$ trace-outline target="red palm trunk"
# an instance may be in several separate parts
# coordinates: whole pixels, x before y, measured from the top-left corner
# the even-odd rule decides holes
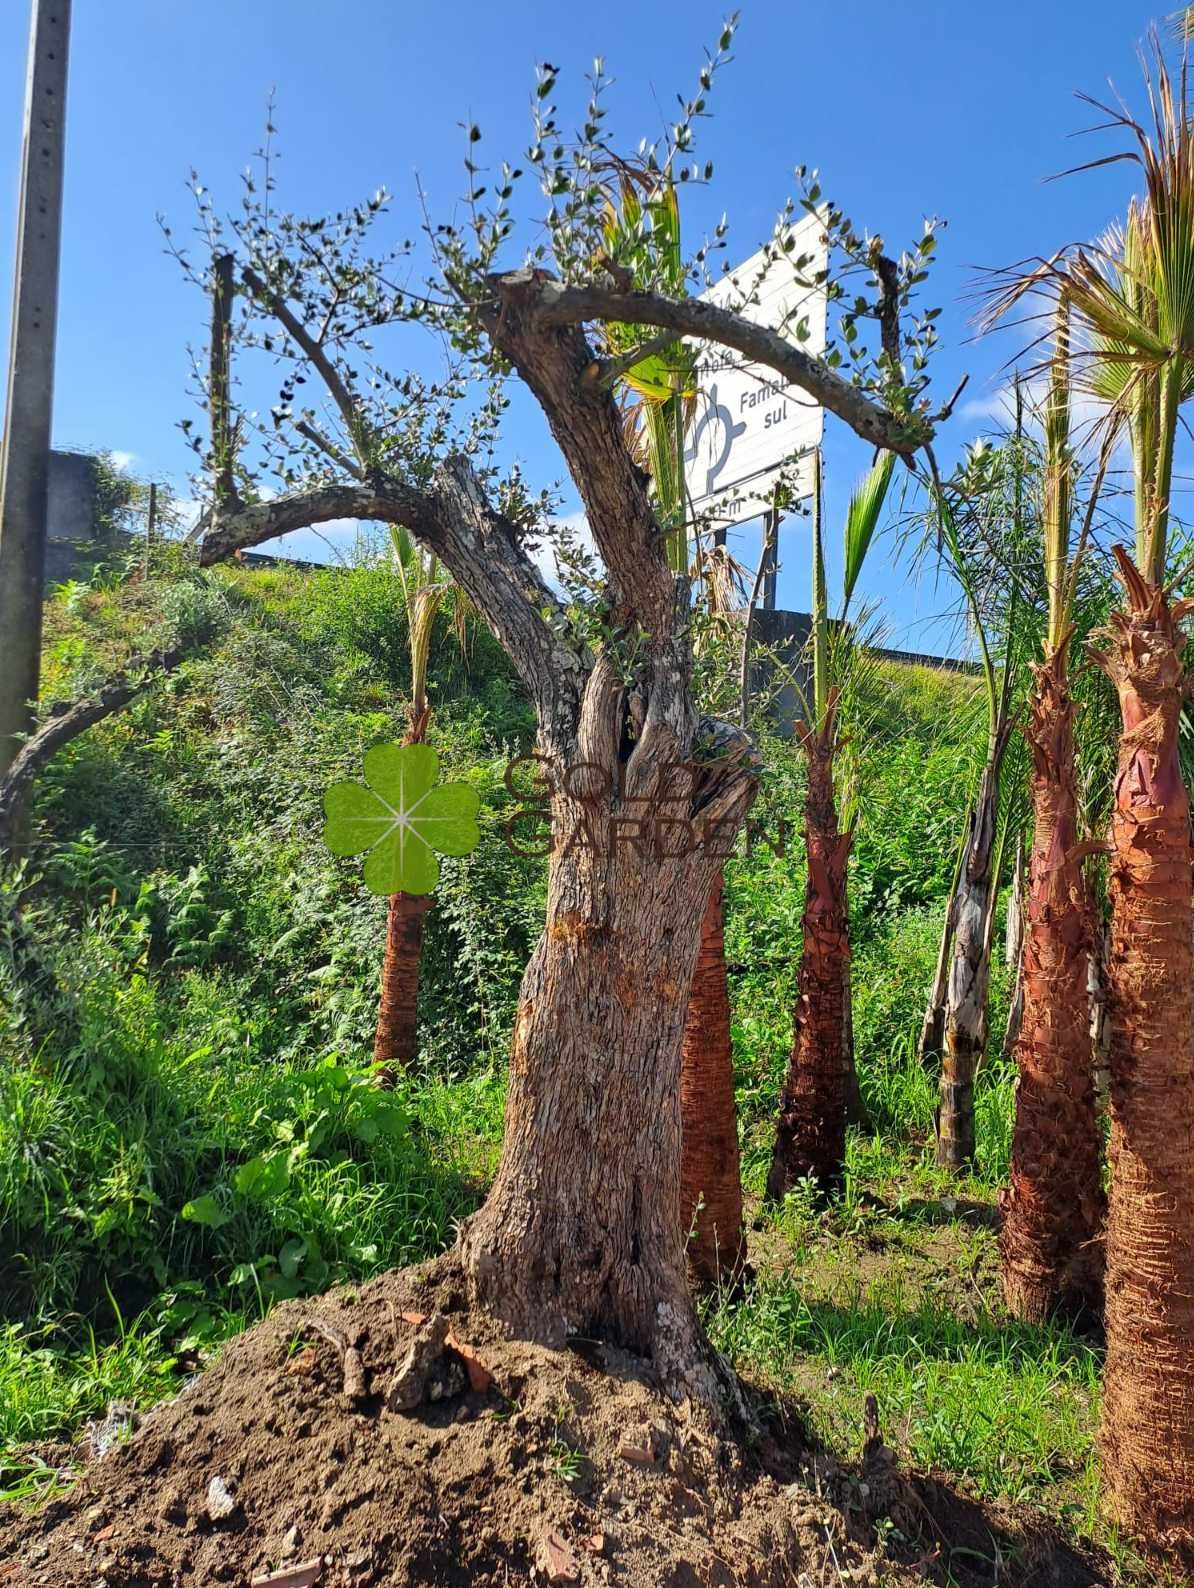
[[[383,1066],[378,1073],[380,1082],[392,1084],[398,1071],[412,1068],[418,1053],[417,999],[423,936],[423,917],[435,902],[430,898],[399,893],[390,896],[387,920],[386,942],[381,977],[379,1008],[373,1055],[375,1065]]]
[[[1091,903],[1077,846],[1077,802],[1074,773],[1073,709],[1063,643],[1037,671],[1028,732],[1033,760],[1034,829],[1021,966],[1022,1010],[1015,1052],[1019,1073],[1009,1189],[1002,1195],[1002,1288],[1010,1312],[1035,1323],[1055,1313],[1077,1316],[1101,1308],[1102,1263],[1097,1241],[1103,1213],[1100,1142],[1095,1110],[1087,978],[1092,939]]]
[[[803,920],[803,948],[791,1060],[780,1101],[776,1138],[767,1189],[770,1197],[779,1199],[802,1178],[815,1177],[824,1190],[841,1181],[845,1153],[847,1082],[845,1018],[850,962],[846,892],[846,874],[852,834],[839,832],[833,789],[834,726],[831,712],[821,735],[800,727],[800,739],[809,764],[806,805],[807,889]]]
[[[739,1147],[735,1101],[729,1002],[724,949],[723,877],[719,871],[713,883],[703,919],[701,941],[689,999],[681,1062],[681,1214],[689,1234],[688,1255],[693,1281],[702,1288],[733,1279],[740,1272],[745,1256]]]
[[[434,898],[400,893],[390,896],[373,1057],[379,1086],[393,1086],[398,1073],[413,1067],[418,1055],[418,990],[423,938],[423,916],[434,905]],[[424,742],[432,711],[425,701],[411,703],[408,730],[403,741],[407,746]]]
[[[1111,949],[1108,974],[1111,1021],[1111,1187],[1107,1237],[1106,1361],[1101,1444],[1107,1498],[1118,1520],[1156,1547],[1171,1548],[1194,1565],[1194,947],[1189,806],[1177,756],[1178,717],[1188,684],[1181,656],[1186,642],[1176,623],[1193,604],[1169,602],[1116,550],[1128,595],[1127,611],[1113,616],[1109,647],[1099,658],[1118,690],[1123,724],[1111,832]]]

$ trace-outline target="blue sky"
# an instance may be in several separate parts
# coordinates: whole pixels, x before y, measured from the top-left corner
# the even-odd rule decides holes
[[[394,232],[417,230],[416,173],[438,218],[462,191],[463,122],[480,124],[488,157],[519,159],[528,141],[528,104],[535,62],[561,66],[560,108],[580,112],[586,71],[599,53],[614,77],[610,129],[622,148],[658,133],[718,32],[724,10],[703,0],[688,8],[611,0],[600,6],[448,0],[416,6],[361,0],[339,5],[297,0],[75,0],[55,426],[55,444],[130,453],[135,471],[187,490],[190,456],[175,421],[190,414],[187,342],[203,342],[203,305],[162,250],[156,211],[185,227],[192,213],[184,184],[191,167],[231,205],[239,199],[239,173],[260,141],[267,94],[276,89],[281,204],[308,212],[341,205],[384,184],[394,193]],[[1094,235],[1124,209],[1136,173],[1126,164],[1048,184],[1042,178],[1118,146],[1104,137],[1071,139],[1095,119],[1073,92],[1108,93],[1108,81],[1140,107],[1138,41],[1159,11],[1133,0],[1005,0],[997,7],[931,0],[890,7],[873,0],[746,0],[732,63],[720,78],[698,152],[716,163],[712,185],[686,193],[685,229],[693,240],[727,212],[732,260],[751,253],[767,235],[800,162],[821,168],[826,193],[894,247],[916,238],[927,213],[947,220],[927,301],[944,306],[933,385],[943,398],[967,370],[971,383],[937,449],[943,464],[991,420],[1015,333],[973,342],[971,285],[978,267],[1004,264]],[[0,9],[0,282],[9,281],[28,14],[25,0],[5,0]],[[866,572],[867,592],[884,598],[894,634],[918,646],[944,637],[935,618],[951,597],[915,581],[884,544]],[[537,410],[517,404],[506,441],[536,484],[558,479],[562,468]],[[825,443],[830,533],[868,453],[830,418]],[[797,525],[784,537],[779,605],[807,606],[807,533]],[[747,562],[756,554],[748,535],[738,548]]]

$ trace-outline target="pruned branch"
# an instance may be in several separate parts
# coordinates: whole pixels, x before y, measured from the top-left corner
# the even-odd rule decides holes
[[[234,291],[234,256],[226,253],[215,256],[213,263],[211,342],[210,348],[208,396],[215,498],[222,504],[232,505],[238,501],[235,479],[235,458],[238,433],[232,418],[231,393],[232,302]]]
[[[550,277],[537,277],[538,316],[543,326],[579,325],[589,321],[607,320],[650,326],[722,345],[774,370],[807,393],[873,445],[908,456],[932,439],[932,426],[924,417],[897,414],[876,404],[824,362],[786,340],[781,334],[740,314],[698,298],[673,299],[646,291],[629,291],[596,282],[581,286],[568,286]],[[519,272],[498,281],[526,280],[526,272]]]
[[[50,714],[41,728],[24,743],[7,773],[0,780],[0,852],[11,848],[15,828],[33,782],[57,752],[97,722],[117,712],[138,695],[172,671],[185,659],[189,649],[181,645],[157,650],[137,660],[104,682],[99,688],[71,704],[62,703],[51,708]]]

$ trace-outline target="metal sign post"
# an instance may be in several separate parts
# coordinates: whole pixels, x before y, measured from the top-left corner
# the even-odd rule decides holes
[[[763,541],[761,555],[764,562],[764,569],[760,605],[765,610],[775,610],[778,561],[778,533],[781,516],[778,509],[768,509],[764,515]]]

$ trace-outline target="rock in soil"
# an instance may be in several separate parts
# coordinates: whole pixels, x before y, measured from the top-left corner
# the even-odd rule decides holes
[[[1042,1519],[1008,1518],[967,1502],[967,1522],[950,1512],[948,1526],[962,1545],[953,1559],[933,1516],[946,1514],[925,1486],[923,1543],[909,1540],[902,1563],[876,1548],[870,1520],[858,1514],[858,1479],[847,1475],[836,1489],[820,1456],[813,1491],[800,1478],[810,1456],[790,1439],[747,1449],[661,1394],[646,1363],[611,1348],[556,1351],[508,1339],[486,1315],[466,1311],[459,1268],[448,1258],[312,1301],[285,1304],[229,1346],[216,1366],[148,1414],[101,1458],[79,1446],[80,1476],[68,1491],[38,1508],[0,1507],[1,1587],[113,1588],[305,1588],[503,1588],[545,1582],[589,1588],[789,1588],[802,1579],[909,1588],[926,1580],[921,1563],[939,1548],[935,1579],[980,1588],[977,1560],[1001,1561],[1000,1588],[1089,1588],[1101,1575],[1060,1548]],[[344,1341],[359,1353],[368,1393],[356,1401],[344,1395]],[[560,1454],[560,1427],[587,1468],[583,1495],[570,1486]],[[452,1336],[484,1365],[472,1388]],[[396,1388],[398,1402],[414,1401],[397,1414],[385,1404]],[[92,1535],[116,1522],[101,1543]]]

